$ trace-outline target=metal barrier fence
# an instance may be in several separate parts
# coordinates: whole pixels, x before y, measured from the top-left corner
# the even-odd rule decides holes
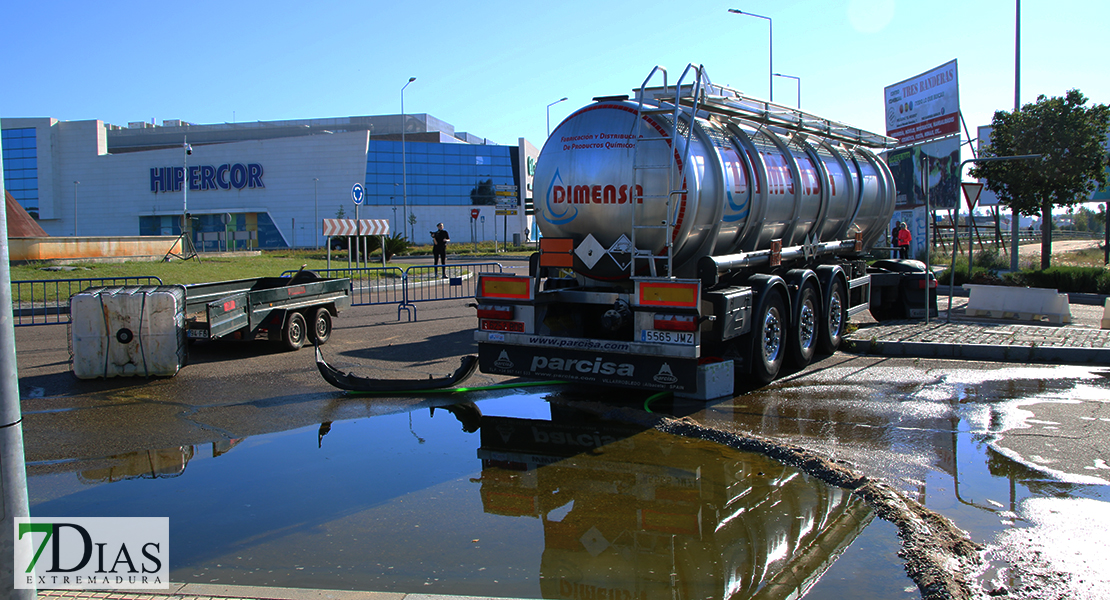
[[[398,321],[403,310],[407,313],[410,321],[416,320],[416,303],[453,299],[473,298],[476,294],[477,275],[481,273],[503,273],[505,268],[499,263],[453,263],[444,267],[427,265],[411,266],[403,270],[397,267],[330,269],[314,270],[317,274],[330,278],[349,278],[352,283],[352,305],[375,305],[398,304]],[[155,276],[137,276],[133,277],[118,277],[12,281],[13,312],[16,326],[25,326],[70,323],[69,305],[71,296],[91,287],[162,285],[161,279]],[[286,271],[282,276],[292,275],[296,271]]]
[[[414,265],[405,269],[405,300],[398,308],[398,320],[401,310],[411,311],[409,320],[416,320],[416,303],[450,299],[472,298],[476,296],[477,275],[484,273],[504,273],[504,267],[499,263],[454,263],[447,265]]]
[[[69,323],[71,319],[69,308],[70,298],[75,294],[91,287],[163,285],[159,277],[151,276],[137,276],[135,277],[118,277],[12,281],[12,297],[15,326],[26,326]]]
[[[416,320],[416,303],[453,299],[473,298],[476,294],[477,275],[483,273],[503,273],[505,268],[499,263],[452,263],[448,265],[414,265],[402,270],[396,267],[372,268],[313,269],[319,276],[330,278],[350,278],[352,282],[352,305],[371,305],[398,304],[398,321],[403,310],[407,313],[409,321]],[[297,271],[285,271],[281,276],[289,276]]]

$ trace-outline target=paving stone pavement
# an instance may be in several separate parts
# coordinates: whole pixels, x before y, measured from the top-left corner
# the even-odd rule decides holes
[[[927,323],[923,320],[903,320],[878,323],[865,314],[856,319],[857,329],[845,337],[845,350],[853,353],[929,358],[957,358],[1014,362],[1110,365],[1110,329],[1100,329],[1105,310],[1103,297],[1087,299],[1098,304],[1071,304],[1071,323],[1054,324],[1043,321],[1026,321],[967,316],[964,311],[968,299],[961,297],[952,297],[951,319],[948,315],[948,295],[938,299],[939,316]]]

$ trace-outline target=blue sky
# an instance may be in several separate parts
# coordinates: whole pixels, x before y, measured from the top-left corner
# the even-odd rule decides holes
[[[520,0],[385,2],[194,1],[187,3],[38,1],[4,3],[0,44],[4,93],[0,97],[0,117],[52,117],[62,120],[98,119],[119,125],[142,120],[181,119],[199,124],[400,113],[400,90],[410,77],[418,77],[404,92],[405,112],[430,114],[496,143],[513,144],[522,136],[540,147],[546,136],[547,105],[565,96],[568,100],[550,108],[552,126],[595,96],[629,93],[657,63],[677,74],[690,62],[704,64],[711,79],[765,99],[768,94],[768,21],[726,12],[731,7],[772,18],[774,71],[800,77],[802,109],[880,133],[884,129],[883,88],[957,58],[961,106],[969,128],[988,124],[995,109],[1013,109],[1015,0],[797,0],[677,1],[567,0],[543,3]],[[1110,68],[1106,68],[1105,31],[1110,21],[1110,2],[1025,0],[1022,4],[1022,102],[1078,88],[1096,103],[1110,103]],[[793,105],[798,94],[795,80],[775,78],[775,101]]]

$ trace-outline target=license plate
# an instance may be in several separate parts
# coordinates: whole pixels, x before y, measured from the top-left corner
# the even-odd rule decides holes
[[[186,333],[188,338],[201,339],[208,339],[208,331],[201,329],[188,329]]]
[[[641,341],[644,342],[670,344],[689,345],[693,345],[695,336],[694,332],[683,332],[660,330],[641,330]]]

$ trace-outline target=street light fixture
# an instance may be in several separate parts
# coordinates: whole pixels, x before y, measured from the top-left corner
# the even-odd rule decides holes
[[[547,134],[550,138],[550,107],[554,105],[567,100],[567,96],[560,99],[547,105]]]
[[[792,79],[796,81],[797,85],[797,107],[799,110],[801,106],[800,95],[801,82],[800,77],[778,73],[772,74],[776,77]]]
[[[767,20],[769,28],[769,100],[773,102],[773,23],[770,17],[760,15],[735,9],[728,9],[729,13],[755,17]]]
[[[404,90],[417,79],[414,77],[410,77],[405,85],[401,89],[400,94],[402,122],[401,120],[402,136],[402,180],[403,202],[403,218],[407,221],[408,217],[407,190],[407,174],[405,142],[406,121],[404,107]]]

